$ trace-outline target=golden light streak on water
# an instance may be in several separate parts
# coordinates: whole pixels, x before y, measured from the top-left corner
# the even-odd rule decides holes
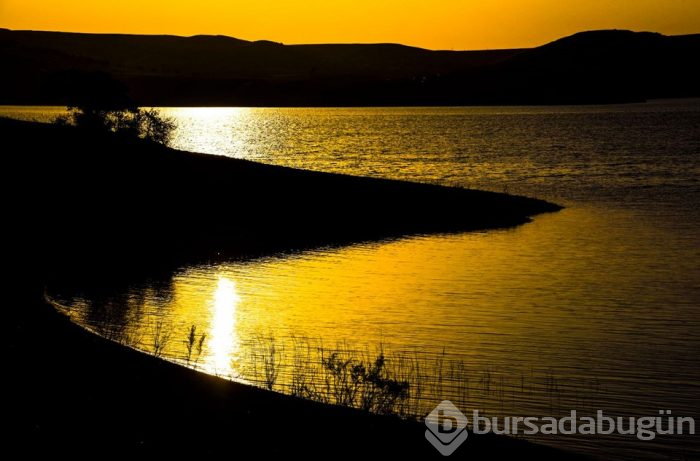
[[[237,309],[241,299],[234,281],[222,276],[219,276],[210,306],[211,320],[209,325],[207,347],[207,359],[206,366],[216,372],[227,371],[231,368],[231,362],[235,357],[239,348],[236,326],[237,322]]]

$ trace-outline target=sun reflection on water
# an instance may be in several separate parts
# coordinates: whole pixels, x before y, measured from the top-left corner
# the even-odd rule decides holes
[[[247,152],[251,142],[250,137],[255,135],[258,130],[251,126],[254,120],[252,109],[233,107],[209,108],[189,107],[185,108],[159,108],[163,114],[176,120],[178,127],[175,131],[171,144],[172,147],[186,150],[217,155],[226,155],[238,158],[248,158]]]
[[[211,317],[209,333],[209,339],[207,343],[208,355],[207,365],[215,372],[228,372],[231,366],[231,362],[237,354],[239,347],[238,336],[236,330],[237,309],[240,299],[235,282],[225,277],[219,277],[211,305]]]

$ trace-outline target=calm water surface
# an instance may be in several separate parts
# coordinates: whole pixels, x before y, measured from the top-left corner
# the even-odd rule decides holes
[[[201,351],[190,352],[190,365],[215,374],[267,386],[271,360],[278,373],[272,388],[285,392],[299,391],[299,376],[320,390],[324,372],[319,360],[332,351],[367,362],[383,351],[392,372],[416,384],[405,412],[422,414],[443,399],[450,399],[464,410],[478,409],[494,416],[560,416],[574,409],[585,415],[600,410],[612,416],[657,416],[660,409],[700,419],[700,173],[700,100],[682,100],[618,106],[447,108],[301,109],[161,108],[179,123],[174,143],[177,148],[302,168],[522,193],[565,204],[563,212],[536,217],[533,222],[514,229],[453,235],[422,236],[207,266],[183,267],[164,280],[148,280],[117,292],[96,294],[89,286],[68,293],[55,286],[52,294],[70,306],[76,322],[150,352],[159,343],[164,357],[187,362],[187,335],[192,325],[206,335]],[[610,458],[692,459],[700,456],[697,436],[661,436],[643,443],[633,435],[587,436],[537,436],[534,440]],[[4,108],[0,113],[23,118],[47,119],[61,112],[60,108]]]

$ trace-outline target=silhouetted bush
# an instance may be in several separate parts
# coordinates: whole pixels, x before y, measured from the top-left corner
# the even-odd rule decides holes
[[[66,125],[74,125],[93,134],[114,133],[127,138],[139,138],[167,145],[175,128],[175,123],[171,118],[165,117],[153,108],[145,109],[137,107],[128,95],[125,86],[108,74],[97,72],[76,72],[68,74],[60,85],[69,109],[69,115],[56,118],[56,123]]]
[[[409,397],[410,382],[393,378],[385,367],[386,359],[383,353],[379,354],[374,361],[367,364],[361,361],[350,359],[341,359],[337,352],[333,352],[327,357],[323,359],[323,366],[330,375],[329,390],[335,398],[335,403],[344,406],[358,407],[364,410],[380,414],[396,414],[398,406]]]
[[[171,118],[162,116],[156,109],[129,108],[115,109],[104,109],[89,107],[69,107],[69,115],[61,116],[54,121],[58,124],[71,125],[96,133],[112,132],[125,137],[139,138],[163,144],[168,146],[176,125]]]

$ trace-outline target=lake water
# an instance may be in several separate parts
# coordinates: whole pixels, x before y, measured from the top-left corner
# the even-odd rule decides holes
[[[423,414],[446,398],[466,412],[476,409],[491,416],[563,416],[576,409],[580,416],[602,410],[607,416],[658,416],[660,410],[671,410],[674,416],[700,416],[700,99],[613,106],[537,107],[315,109],[162,108],[179,123],[173,145],[182,149],[309,169],[505,191],[548,199],[566,206],[563,211],[536,217],[533,222],[510,230],[416,237],[295,253],[208,266],[182,267],[163,280],[145,280],[119,292],[95,294],[88,286],[70,293],[53,286],[50,294],[69,307],[74,320],[101,334],[214,374],[332,402],[340,397],[329,388],[329,356],[367,364],[382,353],[393,377],[410,381],[409,396],[397,410],[406,414]],[[611,459],[691,459],[700,457],[698,435],[662,436],[642,442],[634,434],[601,436],[543,435],[522,437]],[[3,107],[0,115],[47,120],[64,109]],[[197,328],[191,342],[187,338],[193,324]]]

